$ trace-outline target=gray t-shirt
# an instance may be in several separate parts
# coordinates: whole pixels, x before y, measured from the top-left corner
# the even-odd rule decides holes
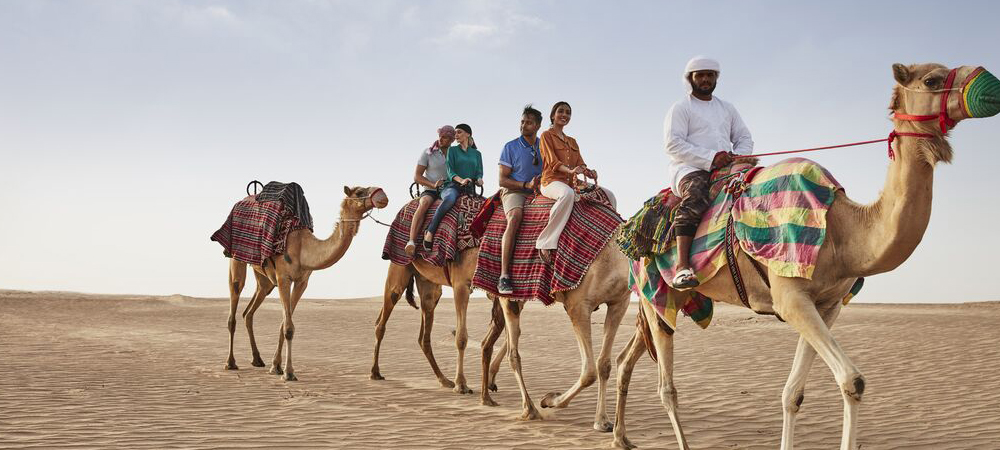
[[[446,155],[440,149],[434,148],[428,148],[421,152],[420,158],[418,160],[418,164],[426,167],[424,177],[434,182],[447,179],[446,160]]]

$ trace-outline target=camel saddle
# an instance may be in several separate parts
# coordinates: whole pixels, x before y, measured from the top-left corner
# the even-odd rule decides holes
[[[548,222],[549,213],[554,201],[540,195],[529,197],[525,202],[522,219],[513,250],[510,271],[514,294],[502,296],[511,300],[537,300],[546,305],[553,303],[553,294],[574,289],[581,283],[589,268],[600,252],[611,239],[623,219],[613,208],[604,190],[597,189],[578,196],[567,224],[560,237],[551,266],[542,261],[535,247],[536,240]],[[473,287],[495,295],[500,295],[497,289],[500,273],[502,239],[507,223],[502,204],[495,202],[481,242],[477,267],[473,280]]]
[[[222,245],[224,249],[224,255],[248,264],[259,265],[272,256],[284,253],[288,234],[292,231],[300,229],[313,229],[312,219],[302,188],[296,183],[282,183],[272,181],[266,185],[263,191],[255,195],[249,195],[235,204],[222,227],[212,234],[210,239]]]
[[[734,263],[737,252],[742,251],[752,258],[758,276],[766,282],[769,273],[777,276],[811,278],[819,252],[826,235],[826,214],[838,190],[844,189],[825,168],[805,158],[791,158],[766,167],[729,169],[714,174],[710,192],[711,204],[704,214],[693,240],[690,258],[695,275],[701,283],[707,282],[723,268],[728,266],[743,303],[750,308],[738,267]],[[693,309],[689,302],[705,303],[698,293],[674,291],[669,285],[677,270],[677,247],[669,222],[679,199],[668,188],[647,201],[641,210],[622,227],[617,240],[624,253],[632,259],[630,270],[630,285],[640,298],[652,304],[668,324],[676,328],[676,311]],[[712,318],[702,310],[694,320],[705,328]]]
[[[421,244],[422,237],[441,201],[437,200],[427,209],[417,242],[416,256],[435,266],[444,267],[450,261],[457,261],[462,251],[479,246],[480,242],[470,231],[472,220],[485,201],[483,197],[476,195],[462,194],[441,221],[435,234],[432,249],[426,252]],[[405,253],[405,247],[409,239],[410,225],[420,199],[413,199],[400,210],[390,226],[382,252],[382,258],[396,264],[407,265],[414,259]]]

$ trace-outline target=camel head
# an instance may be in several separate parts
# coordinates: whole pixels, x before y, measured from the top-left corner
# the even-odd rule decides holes
[[[344,190],[346,197],[342,203],[341,208],[361,216],[373,208],[383,208],[388,205],[388,197],[380,187],[354,187],[344,186]]]
[[[981,67],[963,66],[951,69],[939,64],[916,64],[907,66],[897,63],[892,66],[894,77],[898,84],[895,88],[890,108],[897,117],[910,117],[906,120],[925,123],[928,132],[936,129],[936,134],[944,135],[958,122],[967,118],[976,118],[989,117],[1000,113],[1000,80]]]

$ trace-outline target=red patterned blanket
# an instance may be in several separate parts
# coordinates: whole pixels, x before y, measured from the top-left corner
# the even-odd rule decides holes
[[[470,195],[461,195],[439,224],[431,251],[424,250],[419,240],[441,202],[436,200],[426,212],[423,224],[418,235],[416,256],[436,266],[443,266],[449,261],[454,261],[459,253],[466,249],[479,246],[479,240],[472,236],[470,229],[473,219],[486,200],[482,197]],[[418,205],[418,200],[412,200],[400,210],[391,225],[383,248],[382,259],[389,260],[396,264],[409,265],[413,259],[405,253],[405,246],[409,239],[409,230],[413,215]]]
[[[284,252],[286,248],[286,240],[289,233],[294,230],[310,228],[310,224],[301,223],[291,206],[282,201],[257,201],[254,196],[249,196],[236,203],[223,226],[210,237],[222,245],[226,256],[248,264],[260,265],[266,259]]]
[[[574,207],[569,220],[560,237],[552,266],[544,264],[534,246],[538,236],[547,223],[553,201],[540,195],[528,199],[524,207],[522,222],[518,231],[510,271],[514,294],[503,296],[512,300],[538,300],[549,306],[553,301],[551,294],[576,288],[599,253],[611,239],[616,229],[624,221],[612,207],[606,194],[601,188],[581,196]],[[499,296],[497,289],[500,274],[502,237],[506,227],[506,219],[502,206],[498,205],[487,227],[481,243],[477,268],[473,281],[473,286]]]

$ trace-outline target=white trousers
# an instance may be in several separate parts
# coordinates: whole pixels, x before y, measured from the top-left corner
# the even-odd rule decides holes
[[[569,218],[576,199],[576,193],[572,187],[560,181],[553,181],[548,184],[541,186],[540,191],[542,195],[556,201],[551,209],[548,224],[541,232],[536,242],[536,249],[556,249],[559,238]],[[613,205],[617,210],[616,199],[612,192],[602,187]]]

